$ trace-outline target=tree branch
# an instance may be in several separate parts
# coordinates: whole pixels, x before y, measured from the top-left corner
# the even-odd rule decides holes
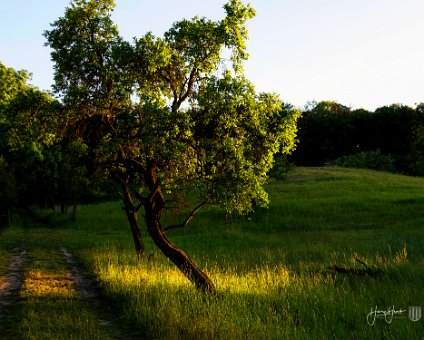
[[[153,202],[154,197],[159,190],[160,188],[160,187],[156,182],[154,191],[149,194],[148,200],[151,202]]]
[[[147,199],[131,189],[131,187],[129,183],[129,179],[128,177],[125,179],[121,177],[118,173],[115,173],[114,176],[117,181],[121,183],[123,190],[123,192],[118,192],[119,196],[121,197],[127,207],[128,206],[133,212],[138,212],[141,208],[147,201]],[[132,196],[134,196],[138,200],[138,204],[136,206],[133,202]]]
[[[141,208],[141,207],[145,205],[146,201],[146,200],[142,198],[139,202],[135,208],[135,211],[138,212]]]
[[[193,219],[200,209],[208,203],[209,202],[205,201],[203,202],[193,209],[187,217],[182,224],[172,225],[165,228],[163,228],[163,232],[169,231],[169,230],[178,228],[182,228],[186,227],[189,222]]]
[[[180,97],[178,101],[178,106],[180,106],[186,99],[191,93],[194,85],[194,82],[196,78],[197,69],[194,66],[192,70],[191,70],[189,78],[186,92],[181,96]]]

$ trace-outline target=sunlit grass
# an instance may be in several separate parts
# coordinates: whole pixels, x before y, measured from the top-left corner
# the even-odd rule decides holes
[[[358,254],[353,254],[349,257],[334,254],[332,263],[342,267],[358,269],[358,276],[335,273],[329,266],[300,263],[298,268],[291,268],[282,264],[272,267],[266,264],[248,271],[238,271],[236,265],[232,268],[208,267],[208,272],[218,288],[217,297],[206,296],[195,291],[182,274],[170,264],[158,261],[135,263],[131,252],[121,253],[115,247],[98,252],[86,252],[83,257],[96,267],[94,269],[108,295],[116,298],[122,305],[128,321],[139,325],[140,331],[158,338],[212,337],[217,338],[301,338],[314,335],[327,336],[328,328],[334,328],[333,333],[339,336],[366,337],[381,331],[365,327],[364,322],[367,309],[371,308],[370,301],[378,301],[385,304],[397,292],[402,291],[402,296],[397,295],[392,301],[401,305],[408,303],[415,293],[407,289],[410,282],[402,280],[405,274],[410,280],[414,275],[407,266],[407,248],[401,248],[389,258],[378,255],[373,258],[361,258],[368,267],[375,269],[375,273],[361,275],[364,265],[357,262]],[[415,334],[417,329],[409,328],[405,320],[405,324],[398,324],[395,334]],[[349,334],[346,324],[355,326]]]
[[[57,296],[61,298],[73,298],[77,296],[77,292],[73,288],[73,282],[70,277],[59,274],[46,274],[42,272],[38,271],[30,271],[27,275],[23,289],[22,297],[27,298],[50,297]]]

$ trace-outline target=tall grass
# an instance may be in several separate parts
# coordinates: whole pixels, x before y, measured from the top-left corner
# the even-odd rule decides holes
[[[180,246],[210,275],[217,287],[217,296],[209,296],[197,292],[185,278],[154,246],[143,229],[146,240],[146,257],[137,263],[128,226],[119,202],[81,207],[78,222],[49,230],[59,241],[75,251],[86,268],[96,276],[105,296],[122,314],[122,321],[136,337],[165,339],[208,338],[228,339],[383,338],[418,338],[424,334],[424,320],[412,322],[406,313],[389,323],[379,318],[374,326],[369,325],[366,318],[371,308],[408,310],[409,306],[424,306],[424,230],[424,179],[415,178],[371,171],[336,168],[298,168],[288,176],[287,182],[273,181],[269,185],[271,202],[269,209],[261,208],[253,216],[233,218],[231,223],[227,223],[224,214],[217,209],[210,208],[200,213],[188,228],[170,232],[169,237]],[[166,215],[167,224],[183,218],[182,215]],[[23,233],[32,233],[31,229],[16,229]]]
[[[136,329],[139,335],[151,338],[302,338],[333,337],[337,338],[402,337],[414,337],[424,333],[423,323],[414,323],[407,318],[394,320],[392,324],[381,322],[372,327],[367,324],[366,317],[371,308],[404,308],[424,302],[424,294],[420,288],[424,279],[424,251],[422,226],[424,221],[424,181],[421,179],[363,170],[350,170],[338,168],[310,169],[299,168],[289,176],[287,183],[272,181],[269,186],[271,201],[269,209],[259,209],[252,217],[234,218],[228,225],[222,212],[216,209],[208,209],[198,216],[187,230],[172,231],[169,236],[202,266],[213,279],[218,289],[217,297],[208,297],[198,293],[178,271],[147,241],[147,258],[136,263],[126,221],[117,204],[111,203],[85,208],[80,213],[80,220],[75,228],[90,235],[96,235],[96,246],[92,248],[79,244],[74,245],[85,263],[97,276],[108,297],[121,306],[126,322]],[[352,269],[351,273],[337,273],[333,267]],[[171,224],[175,216],[166,216]]]

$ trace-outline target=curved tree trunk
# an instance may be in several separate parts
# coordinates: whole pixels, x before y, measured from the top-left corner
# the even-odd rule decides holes
[[[160,223],[160,215],[153,212],[151,208],[145,206],[146,210],[145,218],[148,231],[156,245],[163,253],[166,256],[179,268],[190,281],[194,283],[197,289],[214,294],[217,292],[210,278],[190,259],[186,253],[176,246],[168,239],[164,233]]]
[[[215,294],[216,290],[211,280],[188,256],[185,252],[173,244],[166,236],[160,222],[161,214],[165,205],[165,201],[157,181],[155,174],[155,169],[151,168],[146,179],[151,194],[149,200],[144,204],[145,212],[145,220],[147,227],[149,233],[157,247],[162,251],[164,255],[168,257],[196,287],[199,290]]]

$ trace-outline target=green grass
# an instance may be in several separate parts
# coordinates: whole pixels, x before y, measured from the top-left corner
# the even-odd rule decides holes
[[[146,258],[137,263],[128,226],[120,203],[107,203],[81,207],[77,223],[63,223],[54,228],[55,216],[49,229],[35,228],[24,223],[9,230],[2,237],[11,248],[14,240],[32,238],[32,243],[38,243],[32,235],[49,235],[47,241],[65,245],[75,252],[88,271],[94,273],[107,298],[122,315],[122,326],[132,330],[134,336],[165,339],[204,338],[266,339],[371,338],[415,339],[424,335],[424,318],[418,322],[410,321],[406,312],[403,319],[395,319],[390,324],[378,319],[373,327],[367,324],[366,316],[376,305],[380,309],[406,309],[410,306],[424,306],[424,179],[363,170],[335,168],[298,168],[288,176],[288,182],[271,181],[269,188],[271,201],[269,209],[259,209],[252,217],[233,217],[232,223],[227,223],[222,212],[216,209],[206,209],[193,220],[187,229],[171,231],[168,236],[182,248],[210,275],[217,287],[217,296],[206,296],[195,291],[193,287],[154,246],[143,229],[147,245]],[[185,217],[165,215],[168,224]],[[349,273],[335,272],[334,267],[348,269]],[[0,245],[2,255],[5,249]]]

